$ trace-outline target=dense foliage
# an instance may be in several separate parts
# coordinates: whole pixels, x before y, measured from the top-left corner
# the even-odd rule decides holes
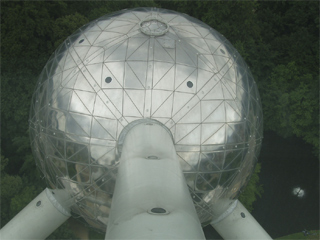
[[[315,152],[318,152],[319,140],[319,91],[318,87],[319,73],[319,1],[281,1],[275,2],[237,1],[154,1],[9,1],[1,2],[1,144],[1,227],[5,224],[45,187],[36,169],[29,144],[28,127],[28,117],[32,93],[39,73],[56,47],[73,32],[86,23],[108,13],[126,8],[142,6],[152,6],[170,9],[186,13],[203,21],[224,35],[235,47],[248,63],[259,87],[264,113],[264,129],[274,131],[283,137],[298,136],[314,146]],[[259,186],[258,167],[247,189],[241,196],[241,200],[250,208],[257,195],[261,194],[261,186]],[[66,225],[50,238],[71,238],[72,236]]]

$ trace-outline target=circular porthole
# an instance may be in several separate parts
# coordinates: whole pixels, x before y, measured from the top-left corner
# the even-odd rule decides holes
[[[111,83],[112,79],[111,77],[107,77],[105,80],[106,83]]]
[[[84,39],[81,39],[79,42],[80,45],[83,41],[84,43]]]
[[[156,156],[150,155],[152,156],[147,156],[146,159],[154,160],[158,160],[159,158]]]
[[[187,84],[188,87],[191,88],[193,87],[193,83],[190,81],[188,81]]]
[[[153,209],[148,210],[148,213],[158,215],[162,215],[169,214],[169,213],[166,209],[159,207],[154,207],[156,208],[151,208]]]

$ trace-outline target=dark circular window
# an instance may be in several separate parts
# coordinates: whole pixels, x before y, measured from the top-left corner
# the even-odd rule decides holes
[[[107,77],[105,80],[106,83],[110,83],[112,80],[112,78],[111,77]]]
[[[188,87],[191,88],[193,87],[193,83],[190,81],[188,81],[187,84]]]
[[[160,159],[156,156],[150,155],[152,156],[147,156],[147,159],[155,160]]]
[[[225,54],[225,51],[222,49],[219,50],[224,54]]]
[[[36,204],[36,206],[40,206],[41,205],[41,201],[38,201]]]
[[[163,208],[160,208],[156,207],[158,208],[152,208],[151,211],[150,209],[151,213],[159,214],[163,214],[168,212]]]
[[[80,45],[84,40],[85,39],[81,39],[79,42]]]
[[[242,211],[241,213],[241,217],[244,218],[245,218],[245,215]]]

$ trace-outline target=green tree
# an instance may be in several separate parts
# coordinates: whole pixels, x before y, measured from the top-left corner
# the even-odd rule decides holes
[[[261,94],[265,120],[265,126],[266,130],[273,130],[282,136],[287,137],[294,135],[301,137],[308,143],[313,145],[316,149],[319,146],[318,129],[319,120],[318,105],[319,100],[317,88],[317,80],[313,78],[312,74],[308,73],[304,74],[295,62],[291,62],[286,65],[279,65],[273,69],[273,71],[266,82],[260,85],[262,89]]]
[[[11,213],[10,204],[12,198],[16,196],[21,190],[23,186],[22,179],[18,176],[6,174],[5,169],[7,165],[9,160],[2,155],[1,156],[1,176],[0,180],[1,195],[0,199],[1,213],[1,227],[5,225],[14,215]]]
[[[246,187],[243,192],[239,195],[239,199],[249,212],[251,212],[253,209],[253,204],[257,199],[257,197],[261,197],[263,193],[263,187],[259,182],[259,174],[261,170],[261,163],[258,163],[256,166],[254,171]]]

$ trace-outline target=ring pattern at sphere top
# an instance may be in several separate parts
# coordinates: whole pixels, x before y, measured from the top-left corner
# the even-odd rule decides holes
[[[143,20],[140,24],[140,30],[145,34],[151,36],[160,36],[164,34],[168,31],[169,27],[170,26],[166,23],[157,19],[158,18],[151,18],[153,17]]]
[[[75,200],[72,210],[73,216],[82,218],[93,227],[104,231],[107,225],[119,160],[117,144],[121,131],[129,124],[137,120],[150,118],[164,125],[172,134],[178,158],[180,162],[201,223],[205,225],[220,215],[236,198],[248,181],[257,160],[262,138],[262,114],[258,91],[249,69],[239,54],[225,38],[213,29],[198,20],[184,14],[162,9],[140,8],[120,12],[102,17],[86,25],[73,34],[56,50],[43,69],[33,96],[30,117],[30,134],[33,152],[38,166],[44,175],[50,188],[66,189]]]

